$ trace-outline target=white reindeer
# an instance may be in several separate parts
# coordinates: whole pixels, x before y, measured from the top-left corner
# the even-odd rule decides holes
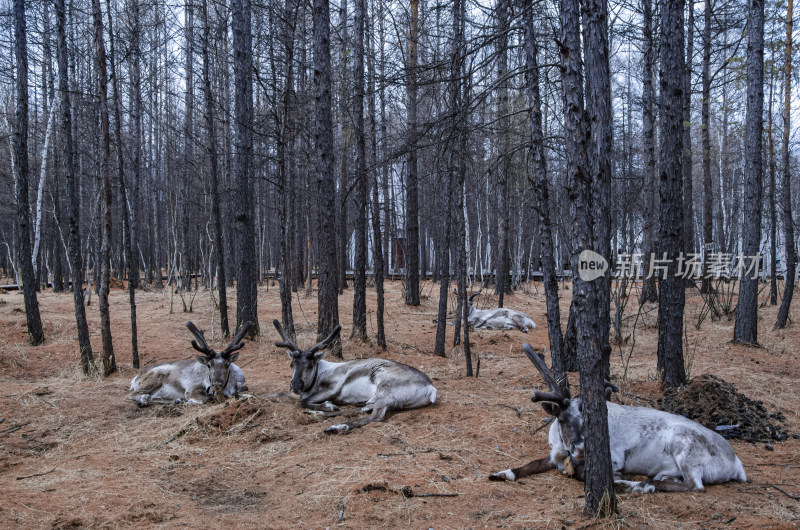
[[[241,368],[234,364],[240,354],[235,352],[244,346],[243,338],[252,325],[249,321],[243,325],[229,346],[221,352],[216,352],[207,345],[202,331],[198,330],[192,322],[187,322],[186,326],[197,339],[192,341],[192,347],[205,355],[179,361],[159,363],[144,369],[131,381],[130,388],[137,406],[144,407],[153,402],[160,403],[183,402],[194,404],[205,403],[212,399],[218,402],[235,395],[244,389],[245,376]]]
[[[468,323],[475,329],[505,330],[514,329],[518,329],[525,333],[537,327],[530,317],[519,311],[503,308],[499,308],[483,310],[475,309],[473,302],[475,297],[479,295],[483,291],[479,291],[469,297],[468,304],[469,309],[468,316]],[[453,291],[457,295],[457,291]]]
[[[649,493],[656,491],[704,491],[704,484],[717,484],[729,481],[746,482],[746,475],[741,462],[728,441],[718,434],[684,417],[653,409],[620,405],[607,402],[611,457],[615,484],[621,484],[636,492]],[[577,479],[584,480],[584,444],[580,398],[571,399],[569,393],[561,390],[544,362],[527,343],[522,348],[542,375],[550,388],[549,393],[535,392],[532,401],[541,402],[545,412],[558,420],[552,422],[549,433],[550,455],[521,467],[502,471],[489,475],[491,480],[516,480],[525,476],[553,469],[572,468]],[[638,482],[620,479],[620,474],[647,475],[648,479]],[[606,382],[606,398],[619,389]]]
[[[292,376],[290,387],[291,392],[300,396],[302,406],[328,418],[345,414],[371,413],[367,417],[347,423],[335,424],[324,431],[329,434],[345,433],[372,422],[385,420],[387,412],[420,408],[434,403],[438,393],[427,374],[407,365],[379,358],[356,360],[338,363],[322,360],[326,353],[324,350],[342,329],[338,325],[326,339],[307,350],[302,350],[293,343],[278,321],[272,321],[284,341],[277,342],[276,346],[287,349],[291,360]],[[363,407],[359,409],[339,410],[338,405],[351,405]]]

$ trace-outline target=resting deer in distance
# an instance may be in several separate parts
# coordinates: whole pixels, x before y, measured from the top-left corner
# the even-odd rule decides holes
[[[742,464],[729,442],[717,433],[685,417],[649,408],[628,406],[607,402],[611,457],[615,484],[625,485],[629,490],[640,493],[651,493],[655,491],[704,491],[704,484],[717,484],[731,481],[746,482],[746,476]],[[571,398],[568,391],[563,392],[541,357],[526,343],[523,347],[526,354],[535,365],[550,388],[550,392],[535,391],[532,401],[541,403],[546,413],[558,420],[552,422],[549,433],[550,455],[521,467],[493,473],[489,478],[493,480],[515,480],[533,474],[555,469],[573,468],[575,477],[583,481],[584,469],[584,446],[581,398]],[[639,482],[620,479],[622,474],[647,475],[647,479]],[[606,400],[619,388],[606,381]]]
[[[241,368],[234,364],[240,354],[236,352],[245,346],[242,340],[252,325],[250,322],[244,324],[226,349],[217,353],[209,347],[205,340],[204,335],[192,322],[187,322],[186,325],[196,339],[191,341],[193,348],[204,355],[179,361],[159,363],[144,369],[131,381],[130,387],[137,406],[143,407],[152,403],[183,402],[195,404],[205,403],[212,399],[217,402],[238,394],[239,391],[246,390],[244,386],[245,377]]]
[[[514,329],[518,329],[525,333],[537,327],[532,319],[522,312],[505,308],[499,308],[483,310],[476,309],[474,306],[474,298],[482,293],[482,289],[471,295],[468,300],[468,323],[475,329],[505,330]],[[458,291],[454,290],[454,294],[458,295]]]
[[[274,320],[274,325],[283,340],[275,343],[277,347],[286,348],[291,361],[292,375],[289,391],[300,396],[302,406],[326,418],[346,414],[371,413],[367,417],[346,423],[335,424],[325,430],[327,434],[347,433],[354,429],[376,421],[384,421],[388,412],[420,408],[434,403],[438,393],[428,376],[421,371],[407,365],[379,358],[366,359],[343,362],[332,362],[323,360],[328,346],[340,332],[341,326],[337,326],[327,338],[306,350],[301,350],[290,338],[278,321]],[[340,405],[357,406],[361,409],[338,410]]]

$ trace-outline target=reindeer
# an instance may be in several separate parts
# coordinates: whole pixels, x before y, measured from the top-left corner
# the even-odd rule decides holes
[[[656,491],[704,491],[704,484],[717,484],[729,481],[746,482],[746,476],[742,464],[728,441],[718,434],[684,417],[653,409],[620,405],[608,401],[608,423],[614,483],[626,486],[628,490],[640,493],[652,493]],[[573,471],[576,478],[584,480],[584,440],[582,430],[583,425],[580,398],[571,399],[569,392],[561,389],[542,358],[526,343],[522,348],[542,375],[550,389],[547,393],[536,391],[531,399],[535,402],[541,402],[545,412],[558,420],[552,422],[549,433],[550,455],[521,467],[490,474],[490,480],[515,480],[533,474],[555,469]],[[622,474],[645,475],[649,478],[638,482],[620,479]],[[606,381],[606,400],[619,388]]]
[[[241,368],[234,364],[240,353],[233,353],[245,346],[242,340],[252,325],[249,321],[243,325],[230,344],[224,351],[216,352],[207,345],[203,333],[190,321],[185,324],[197,340],[192,340],[192,347],[205,355],[179,361],[159,363],[144,369],[131,381],[130,388],[135,395],[131,397],[139,407],[144,407],[153,402],[161,403],[180,402],[195,404],[205,403],[212,399],[218,403],[231,396],[238,396],[238,392],[245,389],[244,384],[245,377]]]
[[[336,363],[323,360],[328,346],[340,332],[341,327],[337,325],[327,338],[307,350],[302,350],[291,340],[278,321],[274,319],[273,323],[283,340],[275,343],[277,347],[286,348],[291,361],[292,375],[290,390],[293,394],[299,394],[301,406],[322,417],[332,417],[347,414],[371,413],[367,417],[346,423],[334,424],[324,431],[329,434],[347,433],[356,428],[378,421],[384,421],[387,412],[420,408],[436,402],[437,392],[427,374],[407,365],[379,358],[357,360]],[[339,410],[339,405],[354,405],[362,408],[356,409]]]
[[[521,312],[512,309],[500,308],[484,310],[475,309],[473,303],[475,297],[482,293],[482,289],[470,296],[468,302],[469,309],[468,316],[468,323],[475,329],[484,329],[501,330],[518,329],[525,333],[532,329],[536,328],[535,323],[528,316]],[[454,294],[458,295],[458,291],[454,290]]]

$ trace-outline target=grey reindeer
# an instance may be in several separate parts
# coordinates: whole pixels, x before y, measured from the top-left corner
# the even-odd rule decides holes
[[[535,328],[536,326],[532,319],[522,312],[511,309],[503,308],[481,310],[474,308],[474,298],[481,294],[481,289],[478,292],[471,295],[468,300],[468,323],[475,329],[505,330],[516,329],[526,333]],[[454,293],[458,296],[458,292],[454,290]]]
[[[301,350],[290,338],[278,321],[274,320],[274,324],[282,339],[275,346],[286,349],[291,360],[292,377],[290,385],[291,392],[300,396],[302,407],[324,417],[332,417],[348,414],[370,413],[366,417],[346,423],[334,424],[324,431],[329,434],[347,433],[356,428],[385,419],[388,412],[414,409],[427,406],[436,402],[437,392],[428,376],[419,370],[404,364],[378,358],[356,360],[345,362],[332,362],[323,360],[328,346],[340,332],[341,327],[337,325],[327,338],[306,350]],[[361,408],[340,410],[339,406],[361,406]]]
[[[704,484],[717,484],[731,481],[746,482],[746,475],[742,464],[728,441],[718,434],[699,424],[684,417],[654,409],[621,405],[607,402],[608,423],[614,483],[626,486],[629,490],[640,493],[652,493],[656,491],[704,491]],[[523,350],[542,375],[551,392],[535,391],[532,401],[541,403],[545,412],[557,420],[552,422],[549,433],[550,453],[548,457],[532,461],[524,466],[494,473],[488,477],[492,480],[515,480],[530,475],[558,468],[573,467],[577,479],[583,480],[584,464],[584,440],[582,430],[583,424],[580,398],[571,398],[569,391],[562,391],[541,357],[526,343]],[[622,474],[648,476],[646,480],[636,482],[621,479]],[[612,392],[619,389],[606,381],[606,400],[610,399]]]
[[[236,395],[244,389],[245,376],[241,368],[234,364],[239,355],[238,350],[244,347],[243,338],[252,326],[249,322],[244,324],[225,350],[217,352],[209,347],[202,332],[191,321],[185,324],[196,339],[191,341],[193,348],[204,355],[178,361],[162,362],[144,369],[131,381],[130,388],[133,394],[131,398],[141,407],[148,406],[151,402],[160,403],[185,402],[192,404],[206,403],[211,400],[218,402]]]

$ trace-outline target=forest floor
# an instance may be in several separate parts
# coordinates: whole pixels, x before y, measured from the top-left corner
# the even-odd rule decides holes
[[[731,441],[747,472],[749,482],[710,486],[702,493],[619,494],[619,514],[611,521],[596,521],[583,515],[583,484],[554,471],[510,483],[489,482],[489,474],[548,454],[546,415],[529,397],[545,383],[520,348],[527,340],[538,350],[548,347],[542,284],[529,284],[506,299],[506,306],[528,313],[539,326],[528,336],[518,331],[479,331],[471,334],[472,354],[481,360],[479,378],[466,378],[462,347],[448,348],[447,358],[433,357],[438,287],[425,281],[421,307],[405,307],[401,281],[387,283],[386,333],[389,348],[383,352],[374,344],[375,292],[368,290],[370,344],[351,342],[352,289],[339,298],[345,359],[381,356],[419,368],[431,376],[440,396],[435,406],[396,414],[383,423],[369,425],[348,435],[330,436],[322,432],[334,419],[317,419],[301,412],[296,402],[265,399],[266,394],[289,390],[290,370],[287,354],[273,345],[279,338],[270,321],[281,314],[277,285],[259,288],[260,339],[245,346],[237,363],[244,369],[251,398],[212,406],[155,405],[140,410],[127,397],[131,377],[128,293],[115,288],[111,294],[112,326],[119,373],[106,379],[81,376],[71,295],[42,292],[39,300],[47,341],[42,347],[27,346],[23,297],[18,292],[0,293],[0,527],[65,528],[175,527],[240,528],[408,527],[417,528],[507,527],[512,528],[798,528],[800,519],[800,440],[793,437],[778,443]],[[693,378],[708,373],[736,386],[738,391],[786,420],[776,424],[791,434],[800,433],[800,325],[773,332],[776,307],[763,307],[759,314],[761,348],[732,345],[733,318],[726,317],[697,326],[703,300],[695,291],[687,291],[687,358]],[[198,290],[191,313],[185,313],[179,296],[155,290],[137,292],[139,345],[143,365],[193,356],[186,320],[208,330],[217,319],[208,291]],[[614,348],[611,370],[622,391],[614,401],[653,407],[662,393],[656,378],[656,311],[651,307],[637,317],[637,303],[631,298],[623,331],[628,343]],[[316,291],[313,297],[297,296],[293,299],[299,346],[307,347],[316,341]],[[100,346],[99,318],[95,296],[89,309],[91,337],[97,359]],[[566,284],[561,292],[564,323],[571,294]],[[480,308],[496,302],[488,293],[476,299]],[[453,327],[448,326],[448,343],[452,344]],[[222,346],[216,333],[211,346]]]

